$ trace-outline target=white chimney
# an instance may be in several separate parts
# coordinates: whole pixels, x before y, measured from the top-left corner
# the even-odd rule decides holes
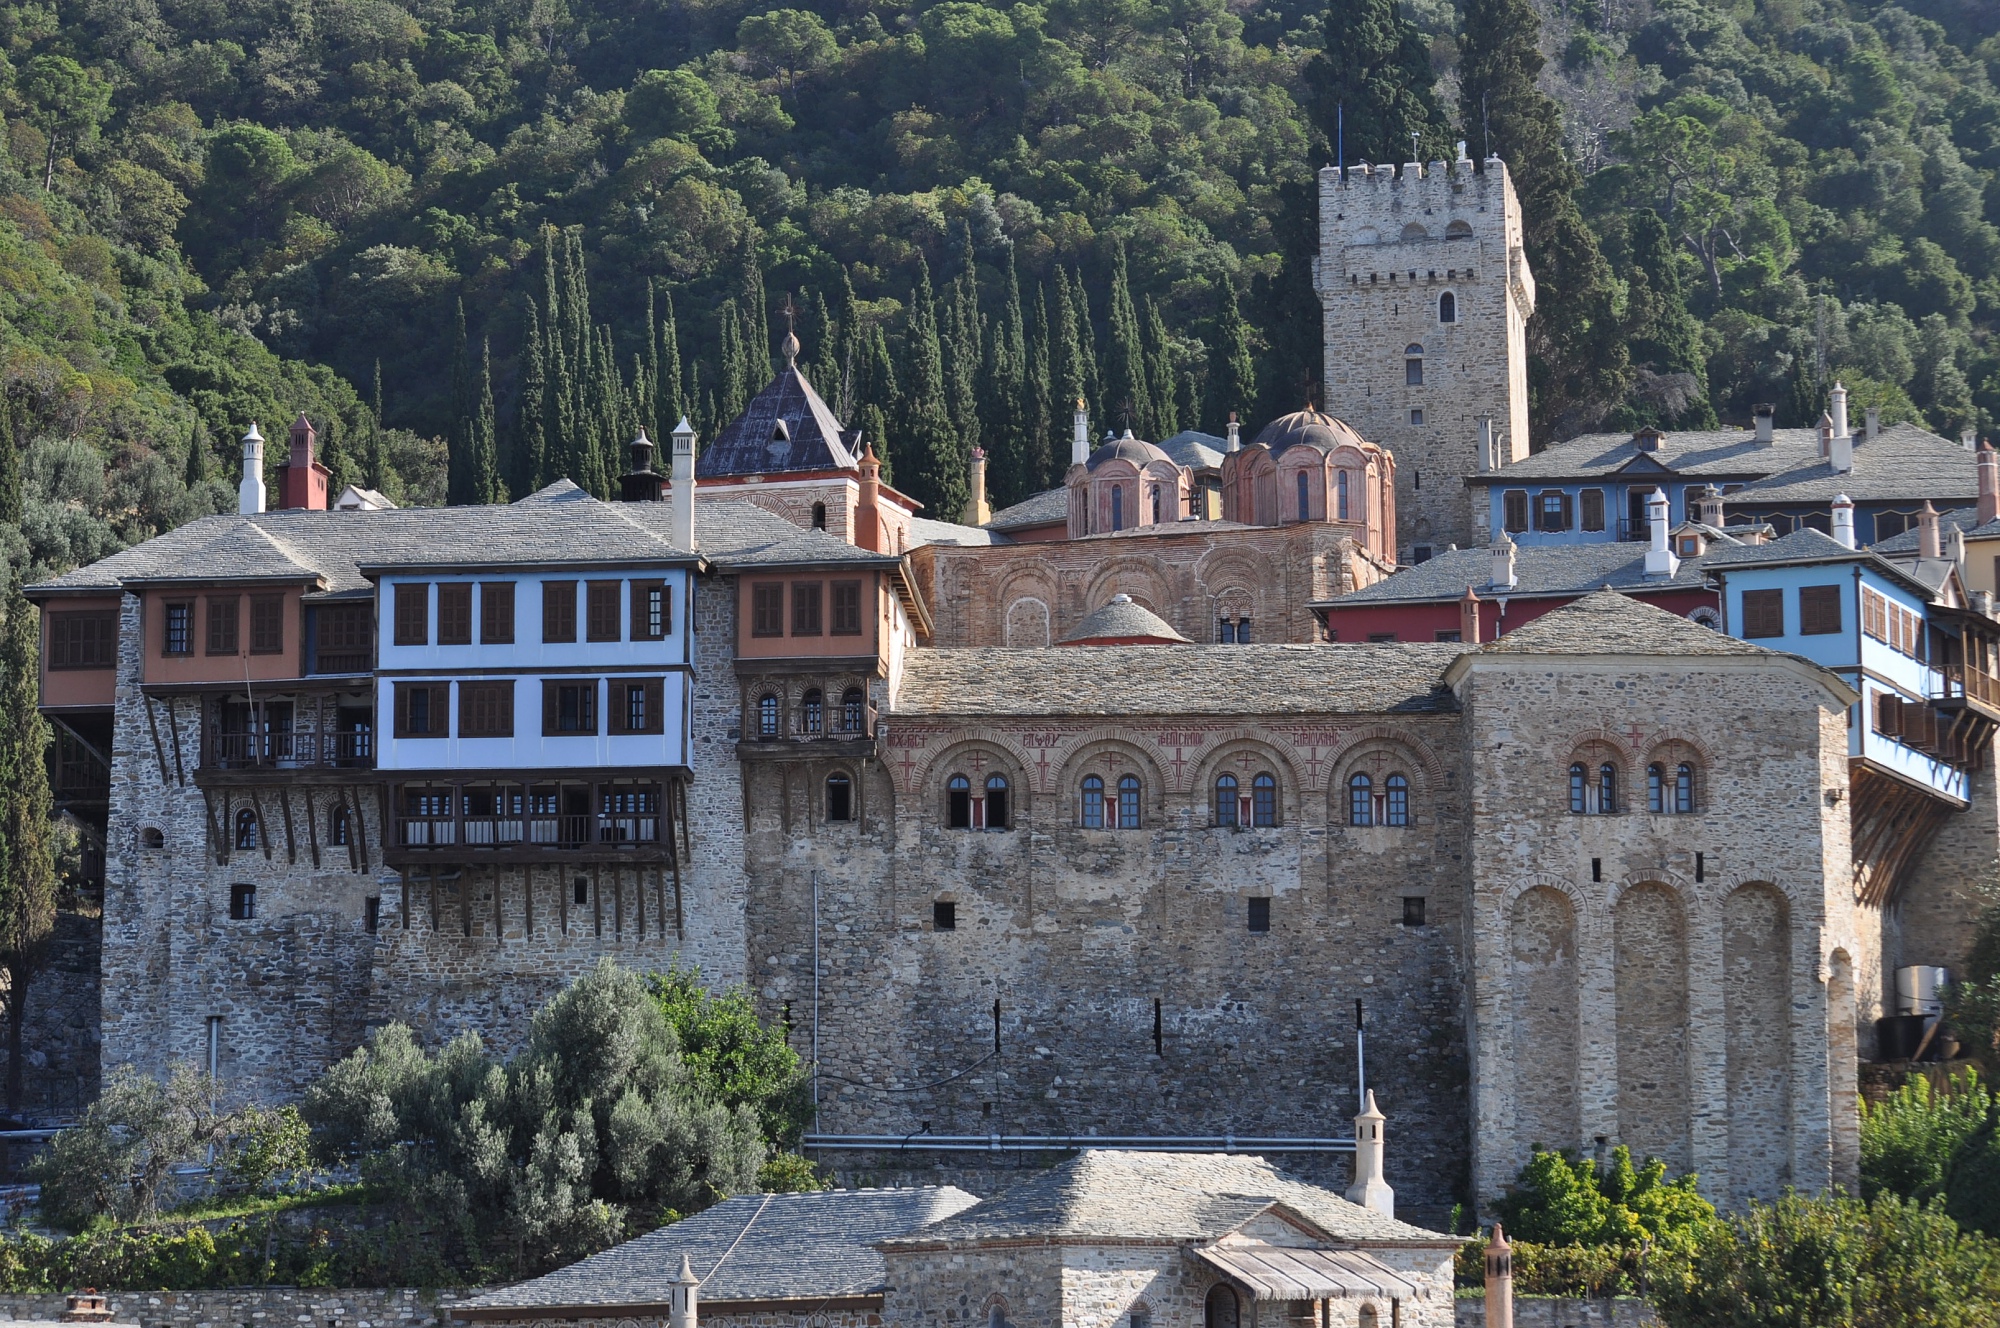
[[[2000,517],[2000,455],[1987,443],[1982,443],[1976,454],[1977,460],[1978,492],[1976,524],[1982,526]]]
[[[1942,557],[1939,515],[1932,503],[1927,500],[1918,515],[1919,547],[1920,557],[1926,560],[1936,560]]]
[[[1355,1158],[1352,1183],[1345,1194],[1346,1200],[1388,1217],[1394,1217],[1394,1194],[1383,1178],[1384,1139],[1383,1130],[1385,1118],[1376,1105],[1373,1091],[1369,1089],[1364,1110],[1355,1119]]]
[[[1479,473],[1489,473],[1499,467],[1495,433],[1492,417],[1484,414],[1479,420],[1479,448],[1477,466]]]
[[[1517,583],[1515,559],[1517,546],[1504,529],[1490,547],[1491,557],[1491,587],[1501,589],[1513,589]]]
[[[683,1253],[679,1273],[669,1285],[669,1328],[697,1328],[697,1311],[698,1283],[693,1274],[688,1254]]]
[[[1072,465],[1087,465],[1090,453],[1090,426],[1086,403],[1080,396],[1076,401],[1073,417]]]
[[[243,439],[243,466],[239,489],[239,512],[245,515],[263,513],[266,509],[266,488],[263,477],[264,461],[264,441],[254,420]]]
[[[1753,407],[1753,419],[1755,430],[1755,441],[1760,445],[1770,445],[1774,440],[1774,407],[1769,404],[1758,404]]]
[[[697,547],[694,530],[694,508],[695,498],[694,453],[695,431],[684,415],[671,434],[670,481],[670,541],[675,547],[692,551]]]
[[[1240,425],[1236,412],[1231,411],[1226,426],[1226,440],[1225,453],[1237,453],[1241,449],[1240,434]]]
[[[1851,499],[1843,493],[1837,496],[1832,505],[1832,534],[1836,542],[1847,548],[1856,548],[1853,507]]]
[[[1829,443],[1829,459],[1835,473],[1850,473],[1853,466],[1853,439],[1849,431],[1847,403],[1847,390],[1837,381],[1830,394],[1832,431]]]
[[[1967,451],[1976,450],[1976,431],[1970,427],[1966,427],[1961,434],[1961,444]]]
[[[1669,503],[1663,491],[1657,488],[1651,492],[1646,502],[1650,541],[1645,560],[1645,577],[1664,579],[1677,575],[1679,560],[1670,548],[1668,515]]]
[[[1871,405],[1865,408],[1865,439],[1871,441],[1878,436],[1880,429],[1880,406]]]
[[[1964,576],[1966,561],[1966,542],[1963,528],[1955,524],[1946,543],[1946,554],[1957,567],[1961,576]]]

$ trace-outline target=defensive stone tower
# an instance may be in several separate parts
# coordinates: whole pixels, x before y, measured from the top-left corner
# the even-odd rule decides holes
[[[1460,147],[1459,161],[1339,169],[1328,167],[1319,173],[1321,230],[1316,282],[1324,313],[1325,409],[1392,451],[1397,460],[1398,549],[1405,561],[1479,538],[1463,476],[1528,455],[1528,423],[1525,326],[1534,309],[1535,285],[1524,252],[1519,204],[1502,161],[1491,156],[1476,168]]]

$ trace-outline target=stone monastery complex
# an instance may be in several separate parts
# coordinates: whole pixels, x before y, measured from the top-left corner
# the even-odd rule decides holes
[[[1067,1141],[1277,1156],[1298,1176],[1344,1185],[1357,1103],[1372,1089],[1388,1120],[1387,1180],[1412,1215],[1494,1196],[1538,1145],[1659,1155],[1724,1204],[1857,1178],[1857,1063],[1880,1056],[1904,968],[1958,964],[2000,824],[1991,748],[2000,713],[2000,616],[1968,545],[2000,533],[1995,455],[1909,427],[1851,429],[1839,390],[1820,429],[1580,437],[1529,455],[1524,337],[1536,291],[1505,167],[1464,161],[1321,172],[1326,414],[1313,407],[1226,437],[1098,438],[1080,402],[1065,486],[991,513],[977,454],[967,513],[919,513],[784,353],[784,367],[717,439],[636,440],[617,503],[560,483],[504,506],[401,511],[360,490],[334,495],[303,417],[269,478],[258,433],[246,437],[241,513],[207,518],[44,584],[44,709],[57,728],[58,799],[100,839],[105,908],[94,991],[102,1066],[202,1063],[243,1094],[284,1099],[387,1021],[517,1045],[535,1007],[602,957],[744,985],[817,1069],[813,1153],[847,1177],[969,1184]]]

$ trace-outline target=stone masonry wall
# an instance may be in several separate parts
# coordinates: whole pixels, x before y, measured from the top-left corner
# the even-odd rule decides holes
[[[746,759],[752,984],[767,1018],[787,1020],[801,1054],[820,1048],[820,1132],[898,1137],[912,1134],[1350,1136],[1357,1106],[1353,1002],[1367,1002],[1369,1081],[1388,1116],[1388,1177],[1405,1209],[1440,1222],[1463,1186],[1466,1162],[1462,889],[1464,805],[1453,716],[1411,715],[1390,726],[1367,718],[1270,718],[1239,723],[1029,720],[957,725],[888,718],[887,761],[839,765],[859,780],[859,821],[826,824],[817,798],[833,762]],[[924,1183],[1002,1173],[1016,1160],[977,1154],[922,1154],[920,1145],[826,1158],[843,1175]],[[1223,763],[1279,775],[1282,825],[1273,829],[1212,829],[1207,792]],[[1084,772],[1142,771],[1147,795],[1141,830],[1081,830],[1075,824],[1075,789]],[[1002,771],[1014,787],[1013,829],[982,832],[944,829],[945,781],[960,770],[979,780]],[[1342,798],[1348,772],[1408,773],[1414,825],[1348,827]],[[1304,1177],[1344,1186],[1349,1159],[1329,1152],[1281,1157]],[[1248,899],[1270,899],[1270,931],[1248,931]],[[956,930],[935,927],[937,904],[954,905]],[[1424,900],[1423,924],[1404,925],[1408,899]]]
[[[406,1289],[335,1289],[274,1287],[253,1289],[187,1291],[111,1292],[106,1295],[114,1322],[149,1328],[428,1328],[450,1319],[449,1306],[471,1293]],[[56,1320],[66,1306],[63,1294],[0,1295],[0,1320]]]
[[[1830,1100],[1840,1069],[1829,1036],[1825,961],[1837,949],[1857,945],[1845,847],[1845,712],[1817,680],[1785,662],[1686,660],[1665,668],[1643,661],[1484,655],[1463,682],[1472,752],[1472,999],[1476,1176],[1482,1199],[1512,1180],[1532,1144],[1593,1150],[1621,1142],[1700,1173],[1704,1191],[1720,1202],[1822,1188],[1830,1181]],[[1697,764],[1697,809],[1691,816],[1647,813],[1643,772],[1650,760]],[[1572,760],[1616,766],[1623,793],[1616,815],[1571,815],[1567,772]]]
[[[35,1119],[72,1118],[97,1096],[99,1085],[101,919],[66,911],[57,915],[47,958],[27,987],[23,1036],[24,1056],[22,1114]],[[0,1083],[5,1083],[8,1056],[4,1038],[0,1038]]]

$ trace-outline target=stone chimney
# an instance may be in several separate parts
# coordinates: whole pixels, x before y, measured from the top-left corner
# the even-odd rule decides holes
[[[1961,444],[1967,450],[1974,450],[1976,445],[1976,431],[1970,427],[1966,427],[1961,434]]]
[[[691,551],[698,547],[694,527],[696,482],[694,472],[695,452],[695,430],[684,414],[671,435],[670,470],[670,542],[677,547]]]
[[[1831,404],[1831,430],[1829,440],[1829,460],[1836,473],[1850,473],[1853,467],[1853,439],[1849,431],[1847,391],[1841,383],[1837,382],[1830,394]]]
[[[1719,531],[1724,527],[1724,502],[1721,490],[1713,485],[1707,485],[1700,491],[1697,502],[1697,517],[1698,521]]]
[[[1649,532],[1649,547],[1645,557],[1645,576],[1650,579],[1669,579],[1678,573],[1679,561],[1670,546],[1668,513],[1669,503],[1663,491],[1655,488],[1646,501]]]
[[[1936,560],[1942,557],[1939,515],[1932,503],[1927,500],[1918,515],[1919,549],[1920,557],[1926,560]]]
[[[242,440],[243,462],[242,475],[239,486],[239,513],[246,515],[265,512],[266,503],[266,487],[263,479],[264,453],[264,440],[254,420]]]
[[[1774,406],[1768,403],[1760,403],[1753,406],[1753,421],[1756,443],[1760,445],[1771,445],[1774,440]]]
[[[972,526],[982,526],[991,519],[992,513],[987,497],[986,479],[987,453],[976,445],[971,451],[970,470],[970,493],[961,518],[961,524]]]
[[[1977,454],[1978,495],[1977,512],[1977,524],[1982,526],[2000,517],[2000,455],[1988,442],[1982,442]]]
[[[1837,495],[1832,505],[1832,535],[1836,542],[1851,549],[1856,547],[1853,507],[1852,500],[1844,493]]]
[[[1352,1183],[1344,1195],[1349,1201],[1388,1217],[1394,1218],[1394,1193],[1383,1178],[1384,1139],[1383,1130],[1385,1119],[1376,1104],[1373,1091],[1369,1089],[1364,1109],[1355,1119],[1355,1158]]]
[[[1490,589],[1511,590],[1517,585],[1516,564],[1516,545],[1509,535],[1503,530],[1491,546],[1491,576]]]
[[[1485,1328],[1513,1328],[1511,1246],[1506,1240],[1500,1223],[1494,1222],[1492,1237],[1485,1250]]]
[[[1818,456],[1824,460],[1831,456],[1832,422],[1830,414],[1823,412],[1818,425]]]
[[[620,477],[620,499],[626,502],[658,502],[664,500],[663,485],[666,478],[655,470],[653,459],[655,445],[642,427],[629,446],[630,470]]]
[[[1091,451],[1090,438],[1090,424],[1086,404],[1083,398],[1079,397],[1075,404],[1073,415],[1072,465],[1083,465],[1087,463]]]
[[[1481,640],[1480,609],[1481,602],[1469,584],[1459,604],[1461,616],[1460,638],[1463,643],[1478,644]]]
[[[881,541],[882,525],[879,515],[880,493],[880,462],[873,450],[872,441],[866,441],[859,463],[859,481],[854,524],[857,546],[878,553],[886,551],[878,547]]]
[[[279,468],[280,507],[293,509],[326,510],[329,502],[330,471],[315,459],[317,432],[302,412],[290,427],[288,461]]]
[[[65,1307],[58,1318],[60,1323],[108,1323],[113,1317],[106,1296],[93,1287],[65,1297]]]
[[[1865,408],[1865,429],[1864,438],[1868,441],[1874,440],[1880,432],[1880,406],[1871,405]]]
[[[1229,414],[1226,426],[1226,440],[1225,453],[1234,453],[1241,450],[1240,429],[1237,413],[1233,411]]]
[[[698,1319],[697,1304],[699,1283],[694,1277],[688,1255],[683,1253],[680,1268],[669,1288],[669,1328],[697,1328]]]

